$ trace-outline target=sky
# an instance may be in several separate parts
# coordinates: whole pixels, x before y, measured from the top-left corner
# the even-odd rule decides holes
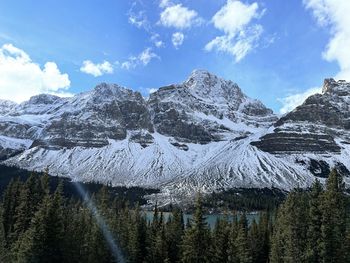
[[[302,102],[307,96],[319,92],[324,79],[331,77],[350,81],[350,0],[295,0],[291,1],[271,0],[139,0],[132,1],[116,0],[55,1],[51,0],[12,0],[0,2],[0,99],[22,102],[37,94],[46,93],[68,96],[90,90],[100,82],[115,83],[140,92],[146,97],[157,88],[173,83],[182,83],[194,69],[204,69],[224,78],[236,82],[247,96],[259,99],[276,113],[286,113]]]

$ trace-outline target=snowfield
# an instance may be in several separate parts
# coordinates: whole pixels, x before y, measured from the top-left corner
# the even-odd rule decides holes
[[[116,85],[102,83],[93,90],[70,98],[61,98],[50,95],[38,95],[19,105],[6,101],[0,101],[0,156],[3,164],[15,166],[30,170],[42,171],[48,168],[51,174],[70,178],[75,181],[97,181],[114,185],[151,187],[163,190],[158,196],[165,202],[176,201],[193,196],[197,191],[210,192],[237,187],[252,188],[274,187],[287,190],[297,187],[309,187],[316,177],[325,182],[325,174],[331,167],[338,167],[343,172],[346,184],[350,186],[350,132],[348,128],[349,115],[333,116],[337,121],[334,125],[327,123],[329,110],[315,105],[325,105],[335,112],[342,112],[350,107],[350,83],[330,81],[323,95],[313,95],[300,107],[290,113],[279,118],[259,101],[246,97],[235,83],[221,79],[205,71],[194,71],[184,83],[160,88],[146,100],[138,93]],[[309,143],[310,149],[302,147]],[[314,117],[318,122],[309,121]]]

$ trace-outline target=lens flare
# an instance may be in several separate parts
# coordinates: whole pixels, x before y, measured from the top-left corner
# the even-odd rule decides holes
[[[106,222],[102,216],[100,214],[96,206],[80,183],[73,183],[76,188],[78,192],[86,203],[88,208],[95,219],[99,227],[100,228],[105,239],[113,256],[116,260],[116,262],[122,263],[126,262],[121,249],[120,248],[117,244],[117,243],[114,239],[112,234]]]

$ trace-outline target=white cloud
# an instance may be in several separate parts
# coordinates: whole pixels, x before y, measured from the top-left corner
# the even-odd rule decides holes
[[[4,44],[0,49],[0,98],[17,102],[21,102],[27,100],[32,96],[42,93],[47,93],[61,95],[69,95],[66,90],[70,87],[70,82],[68,74],[62,74],[54,62],[49,62],[45,63],[43,70],[39,64],[33,62],[27,53],[11,44]]]
[[[107,61],[103,61],[102,63],[96,64],[89,60],[85,60],[84,62],[83,60],[83,65],[81,66],[80,71],[94,76],[94,77],[98,77],[103,75],[106,74],[112,74],[114,71],[113,67],[111,63]]]
[[[327,46],[322,55],[325,60],[330,61],[336,61],[340,67],[340,71],[336,74],[335,78],[350,80],[350,24],[350,1],[346,0],[303,0],[306,9],[310,9],[316,19],[319,26],[325,27],[329,27],[331,37]],[[306,98],[316,93],[321,93],[321,88],[310,88],[304,92],[288,96],[280,100],[284,106],[280,110],[281,113],[286,113],[302,103]]]
[[[165,8],[171,5],[172,5],[170,1],[168,0],[161,0],[159,4],[159,5],[161,8]]]
[[[162,47],[164,46],[164,42],[160,39],[160,35],[156,33],[153,33],[151,37],[151,42],[158,48]]]
[[[177,32],[173,34],[172,37],[172,42],[174,46],[176,49],[183,44],[184,38],[184,34],[180,32]]]
[[[144,11],[140,11],[136,13],[131,12],[130,14],[129,12],[128,22],[133,25],[137,27],[138,28],[145,28],[147,31],[148,27],[148,21]]]
[[[216,13],[212,19],[215,27],[223,31],[227,34],[234,35],[240,31],[241,31],[243,27],[250,23],[253,18],[258,16],[258,4],[254,3],[250,5],[246,5],[240,1],[236,1],[228,0],[225,6],[224,6]]]
[[[211,41],[205,46],[205,50],[210,51],[216,49],[219,51],[229,53],[235,57],[235,62],[239,62],[241,60],[256,46],[259,39],[263,31],[262,25],[256,25],[251,27],[245,31],[244,30],[240,31],[238,35],[234,37],[230,35],[224,35],[216,38]]]
[[[290,95],[284,98],[279,99],[279,100],[282,104],[283,105],[281,109],[280,108],[280,113],[283,114],[287,113],[291,111],[304,102],[308,97],[317,93],[321,93],[322,92],[322,88],[318,87],[314,87],[309,89],[304,92],[299,93]]]
[[[215,50],[231,54],[237,63],[242,59],[252,50],[258,45],[258,41],[263,31],[263,27],[258,24],[252,24],[253,19],[259,19],[266,10],[259,11],[259,5],[255,2],[249,5],[235,0],[227,0],[227,3],[212,17],[212,22],[216,28],[224,32],[224,35],[217,37],[209,42],[205,47],[205,51],[210,51]]]
[[[350,0],[303,0],[304,4],[307,9],[311,9],[320,26],[326,26],[330,27],[331,38],[323,54],[323,58],[328,61],[336,61],[341,69],[334,78],[350,80],[350,14]]]
[[[121,64],[121,67],[128,70],[137,67],[138,65],[142,65],[144,66],[148,65],[151,61],[152,59],[156,58],[160,59],[160,58],[157,54],[153,52],[151,48],[147,48],[141,52],[138,56],[132,56],[126,61]]]
[[[136,1],[132,3],[131,7],[127,13],[128,18],[128,22],[138,28],[142,28],[146,30],[147,31],[151,30],[151,26],[146,14],[146,11],[142,9],[144,9],[143,3],[139,1]]]
[[[192,27],[190,26],[201,24],[203,20],[199,17],[197,12],[186,7],[182,6],[182,4],[177,4],[175,5],[167,1],[167,5],[163,4],[164,1],[162,1],[160,6],[162,6],[166,8],[161,12],[160,16],[160,20],[159,23],[164,26],[167,27],[173,27],[177,29],[184,29]]]
[[[156,92],[158,89],[154,88],[149,88],[151,89],[147,89],[149,94]]]

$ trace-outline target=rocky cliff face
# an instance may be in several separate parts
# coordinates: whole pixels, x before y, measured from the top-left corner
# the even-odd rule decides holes
[[[42,170],[48,167],[53,174],[71,177],[75,180],[109,182],[115,185],[132,185],[160,187],[166,200],[193,193],[199,189],[210,191],[234,187],[277,187],[288,190],[296,186],[307,187],[317,176],[323,180],[331,167],[337,166],[345,175],[349,175],[350,163],[349,128],[350,84],[342,81],[326,80],[322,94],[313,95],[293,111],[279,119],[259,101],[247,97],[236,84],[201,70],[196,70],[182,83],[160,88],[146,100],[137,92],[115,85],[102,83],[89,92],[78,94],[71,98],[61,98],[50,95],[38,95],[19,105],[5,101],[0,101],[0,158],[5,164],[14,165],[31,170]]]
[[[336,81],[333,79],[326,79],[323,86],[322,93],[313,95],[306,99],[304,103],[289,113],[282,117],[275,123],[273,131],[261,137],[259,141],[251,143],[263,151],[275,154],[316,154],[322,156],[328,155],[339,156],[346,150],[350,137],[350,83],[343,81]],[[316,165],[324,168],[325,164],[314,162],[309,162],[310,169]],[[340,161],[334,165],[345,171],[345,168]],[[329,164],[328,167],[322,174],[324,175],[329,172]]]
[[[220,78],[205,71],[195,70],[184,83],[161,88],[150,96],[149,104],[155,128],[158,132],[167,136],[171,136],[182,142],[191,142],[204,144],[214,141],[224,140],[228,137],[232,137],[232,134],[241,135],[250,129],[238,131],[236,127],[229,127],[233,124],[239,124],[244,126],[261,127],[271,126],[271,122],[277,119],[270,109],[268,109],[259,101],[248,98],[235,83]]]

